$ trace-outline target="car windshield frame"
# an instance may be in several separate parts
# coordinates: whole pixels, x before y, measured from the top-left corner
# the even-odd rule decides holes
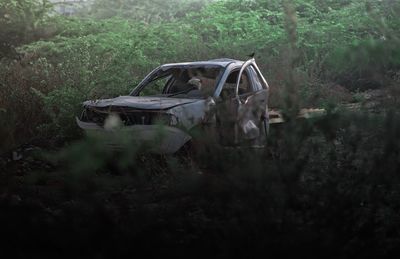
[[[131,91],[130,96],[140,96],[140,93],[144,90],[153,82],[166,76],[167,72],[173,69],[197,69],[201,68],[206,69],[219,69],[218,74],[215,79],[215,83],[213,87],[214,87],[212,93],[210,96],[214,95],[226,70],[225,66],[218,64],[192,64],[188,63],[183,65],[164,65],[160,66],[155,69],[150,73]],[[169,97],[174,98],[184,98],[181,96],[179,96],[179,93],[168,93],[170,94],[165,93],[166,87],[170,87],[170,82],[169,84],[170,78],[163,87],[163,88],[157,96]],[[205,99],[208,97],[206,96],[202,97],[191,97],[197,99]],[[148,96],[155,96],[153,95],[145,95]],[[191,98],[190,96],[186,98]]]

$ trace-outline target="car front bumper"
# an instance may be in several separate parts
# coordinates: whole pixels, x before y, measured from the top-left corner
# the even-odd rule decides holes
[[[107,130],[95,123],[84,122],[76,118],[76,121],[79,127],[83,129],[87,132],[91,132],[104,133],[104,137],[109,137],[108,145],[114,148],[119,148],[121,142],[113,143],[113,136],[119,135],[120,136],[124,136],[130,135],[128,140],[132,140],[137,146],[146,146],[150,152],[160,154],[172,154],[178,151],[183,145],[193,138],[182,130],[178,128],[169,126],[159,125],[141,125],[125,126],[117,130]]]

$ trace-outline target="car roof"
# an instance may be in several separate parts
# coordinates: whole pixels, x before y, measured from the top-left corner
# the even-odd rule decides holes
[[[161,68],[179,67],[196,66],[217,66],[226,67],[231,64],[233,63],[238,66],[240,66],[245,62],[243,61],[226,58],[222,58],[220,59],[216,59],[205,61],[184,62],[178,63],[173,63],[161,65]]]

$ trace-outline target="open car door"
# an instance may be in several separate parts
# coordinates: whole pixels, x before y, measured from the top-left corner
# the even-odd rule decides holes
[[[253,58],[244,63],[240,69],[232,72],[228,77],[221,93],[221,101],[217,108],[217,127],[219,132],[220,142],[223,145],[241,145],[262,146],[265,142],[266,136],[268,132],[268,85],[266,81],[263,77]],[[235,84],[231,84],[233,78]]]

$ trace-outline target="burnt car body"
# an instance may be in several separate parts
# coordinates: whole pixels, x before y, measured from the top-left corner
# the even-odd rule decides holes
[[[253,146],[262,146],[268,130],[268,84],[253,58],[245,62],[231,59],[217,59],[213,60],[183,63],[166,64],[158,67],[145,77],[142,81],[129,95],[108,99],[87,101],[83,103],[84,110],[81,116],[76,119],[78,126],[87,131],[96,131],[113,132],[119,128],[132,132],[139,141],[152,141],[159,130],[159,124],[163,125],[163,137],[151,151],[159,153],[174,153],[192,139],[192,130],[200,128],[222,145],[232,146],[247,144]]]

